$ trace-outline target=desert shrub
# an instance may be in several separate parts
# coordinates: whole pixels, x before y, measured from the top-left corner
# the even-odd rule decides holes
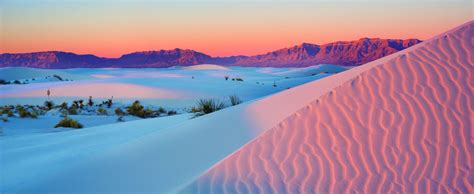
[[[92,96],[89,96],[88,103],[89,106],[93,106],[94,104],[93,99],[92,101]]]
[[[103,109],[104,108],[99,108],[98,110],[97,108],[97,113],[100,115],[107,115],[108,114],[107,110]]]
[[[67,109],[68,107],[68,106],[67,102],[63,102],[62,104],[61,102],[60,108],[63,109]]]
[[[12,83],[16,84],[20,84],[22,83],[18,80],[16,80]]]
[[[166,113],[169,115],[176,115],[177,113],[177,112],[173,110],[170,110]]]
[[[3,85],[11,83],[7,81],[5,81],[7,80],[0,79],[0,85]]]
[[[233,95],[229,96],[229,99],[232,106],[238,105],[238,104],[242,103],[242,102],[238,96],[236,95]]]
[[[124,122],[125,121],[123,116],[122,115],[118,117],[117,120],[119,122]]]
[[[82,109],[84,105],[83,102],[85,102],[81,99],[82,100],[78,100],[79,105],[80,106],[78,107]]]
[[[21,106],[17,106],[16,108],[18,113],[21,118],[25,118],[29,116],[30,114],[25,108]]]
[[[166,111],[163,107],[159,107],[158,112],[161,113],[166,113]]]
[[[229,78],[229,76],[225,76],[225,77],[226,82]]]
[[[200,111],[201,114],[199,115],[207,114],[220,110],[224,108],[225,108],[225,104],[222,102],[218,100],[214,99],[200,99],[197,103],[197,107]]]
[[[239,78],[235,78],[235,81],[244,81],[242,78],[238,77]]]
[[[44,105],[47,109],[47,110],[51,110],[52,109],[54,105],[53,101],[46,101],[45,100]]]
[[[4,107],[0,107],[0,115],[3,114],[8,114],[8,112],[10,112],[12,108],[13,107],[7,106],[2,106]]]
[[[144,116],[144,107],[140,104],[141,103],[137,100],[133,102],[131,106],[127,107],[127,112],[131,115],[137,116],[141,117]]]
[[[107,107],[110,108],[111,108],[111,107],[113,103],[113,98],[109,99],[106,101],[106,103]]]
[[[275,80],[273,83],[273,87],[277,87]]]
[[[65,117],[61,120],[53,127],[57,128],[59,127],[72,128],[81,128],[84,126],[77,121],[70,118],[66,116],[67,117]]]
[[[68,110],[68,114],[71,115],[77,115],[77,113],[78,115],[77,108],[76,106],[72,106],[68,109],[66,110]]]
[[[131,115],[132,115],[143,118],[153,117],[157,116],[157,112],[154,111],[148,108],[145,109],[140,103],[137,99],[131,106],[127,107],[127,112]]]
[[[197,107],[194,107],[194,105],[191,109],[192,114],[193,113],[197,113],[202,111]]]
[[[118,116],[122,116],[125,115],[124,111],[120,108],[116,108],[115,110],[115,114]]]
[[[13,111],[9,110],[7,113],[8,118],[9,117],[13,117],[14,115]]]
[[[31,111],[29,114],[30,117],[36,119],[38,117],[38,113],[35,111]]]
[[[2,117],[1,121],[2,120],[4,122],[8,122],[8,120],[9,122],[8,117]]]

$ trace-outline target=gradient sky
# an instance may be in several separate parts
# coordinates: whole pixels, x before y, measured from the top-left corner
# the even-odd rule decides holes
[[[214,56],[245,55],[261,54],[273,50],[306,42],[320,44],[341,40],[354,40],[363,37],[396,38],[414,38],[425,39],[473,19],[473,0],[313,0],[281,1],[259,0],[155,0],[5,0],[0,0],[0,53],[11,53],[56,50],[110,57],[117,57],[123,54],[135,51],[182,48],[194,49]]]

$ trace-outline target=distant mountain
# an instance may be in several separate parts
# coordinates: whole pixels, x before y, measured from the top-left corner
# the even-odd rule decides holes
[[[98,57],[94,55],[78,55],[73,53],[57,51],[47,51],[45,52],[26,53],[16,54],[0,54],[0,67],[24,67],[47,68],[61,68],[84,67],[99,67],[105,64],[109,59]]]
[[[402,40],[382,39],[375,39],[363,38],[356,41],[344,42],[336,42],[322,45],[318,45],[306,43],[292,47],[286,48],[260,55],[250,57],[238,60],[233,65],[247,66],[292,67],[309,66],[322,63],[349,66],[354,66],[363,64],[383,57],[417,44],[422,41],[415,39]]]
[[[136,52],[123,55],[119,58],[104,58],[91,55],[79,55],[72,53],[56,51],[16,54],[0,54],[0,67],[12,66],[17,67],[56,68],[76,68],[85,67],[89,68],[108,67],[169,67],[177,65],[186,66],[207,63],[223,65],[263,67],[301,67],[315,65],[323,63],[350,66],[360,65],[391,54],[409,47],[421,42],[420,40],[414,39],[403,40],[385,39],[375,39],[363,38],[355,41],[342,42],[336,42],[322,45],[318,45],[306,43],[292,47],[278,50],[261,55],[247,56],[212,57],[203,53],[187,49],[182,49]]]

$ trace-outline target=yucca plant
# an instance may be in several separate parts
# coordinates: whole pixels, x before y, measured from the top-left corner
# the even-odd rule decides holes
[[[197,107],[201,112],[202,116],[204,114],[208,114],[222,109],[225,108],[225,104],[222,102],[216,99],[199,99],[197,103]]]
[[[233,95],[229,96],[229,99],[232,106],[238,105],[238,104],[242,103],[242,102],[238,96],[236,95]]]

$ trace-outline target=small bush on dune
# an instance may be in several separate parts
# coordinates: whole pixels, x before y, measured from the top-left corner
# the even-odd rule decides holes
[[[229,99],[232,106],[238,105],[238,104],[242,103],[242,102],[238,96],[236,95],[233,95],[229,96]]]
[[[97,108],[97,113],[100,115],[107,115],[108,114],[107,110],[103,109],[104,108],[99,108],[98,110]]]
[[[159,107],[158,112],[161,113],[166,113],[166,111],[163,107]]]
[[[139,101],[135,101],[132,105],[127,108],[127,112],[131,115],[132,115],[143,118],[154,117],[156,117],[158,113],[150,109],[146,109],[141,105]]]
[[[175,111],[171,110],[166,113],[169,115],[175,115],[178,113]]]
[[[44,105],[47,109],[47,110],[51,110],[52,109],[54,105],[53,101],[46,101],[45,100]]]
[[[116,108],[115,110],[115,114],[118,116],[122,116],[125,115],[124,111],[120,108]]]
[[[89,96],[88,103],[86,103],[90,106],[93,106],[94,104],[93,99],[92,101],[92,96]]]
[[[59,123],[54,126],[56,128],[60,127],[71,128],[83,128],[83,125],[81,124],[77,121],[67,117],[68,116],[64,117],[61,121],[60,119]]]
[[[200,99],[197,103],[197,108],[201,111],[196,115],[198,116],[211,113],[222,109],[225,108],[225,104],[222,102],[218,100],[214,99]]]
[[[140,103],[138,100],[133,103],[132,104],[131,106],[127,107],[127,112],[131,115],[137,116],[139,117],[143,117],[144,115],[144,108]]]

